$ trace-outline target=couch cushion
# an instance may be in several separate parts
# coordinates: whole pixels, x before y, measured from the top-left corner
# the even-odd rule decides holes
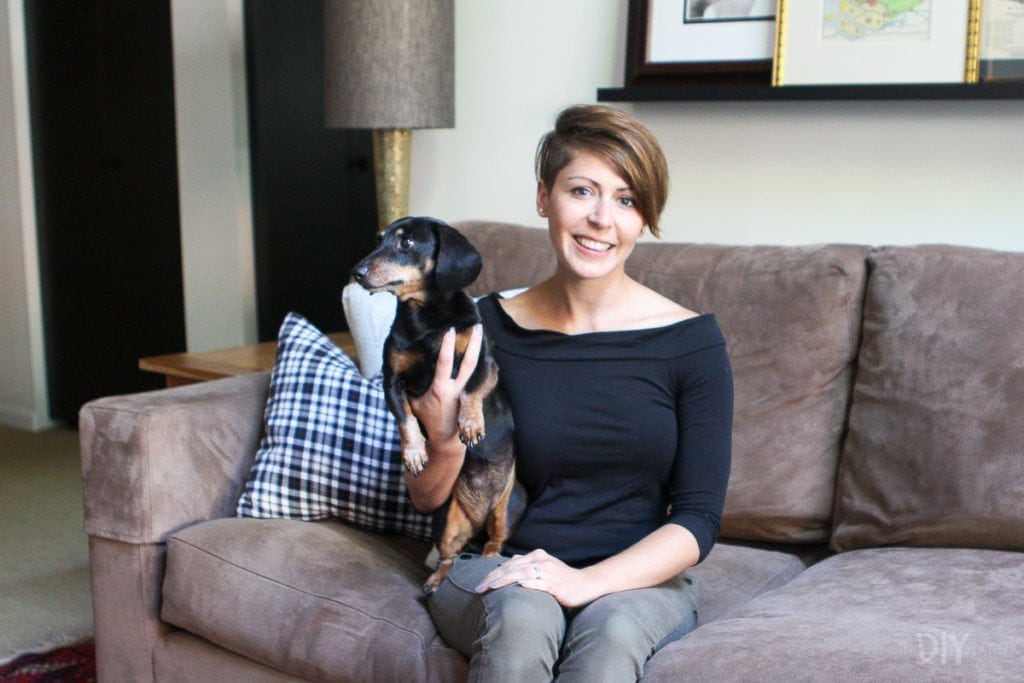
[[[281,326],[277,352],[265,414],[265,432],[236,511],[239,517],[317,519],[335,517],[365,529],[406,535],[426,541],[431,538],[432,517],[417,511],[409,501],[402,472],[400,440],[394,418],[388,409],[379,376],[375,382],[364,378],[352,360],[323,333],[298,314],[289,313]]]
[[[466,221],[452,224],[468,238],[483,256],[483,267],[476,281],[468,290],[473,296],[481,296],[492,292],[536,284],[544,280],[554,272],[556,261],[547,231],[505,223],[481,221]]]
[[[726,337],[734,373],[735,393],[733,464],[722,527],[724,537],[770,542],[826,542],[831,531],[836,468],[847,412],[860,326],[867,247],[838,245],[792,247],[724,246],[644,242],[637,246],[626,268],[638,280],[694,311],[713,312]],[[546,231],[498,223],[468,222],[457,224],[484,255],[484,268],[473,290],[477,294],[540,281],[554,271],[555,259]]]
[[[871,273],[865,305],[864,336],[850,419],[850,430],[841,463],[833,544],[839,550],[889,544],[1024,549],[1024,254],[945,246],[880,248],[870,256]]]
[[[422,561],[428,546],[407,538],[369,533],[335,522],[311,522],[228,518],[206,522],[178,532],[168,539],[162,619],[231,651],[295,676],[318,680],[345,680],[344,673],[358,670],[364,680],[455,680],[465,676],[466,661],[439,638],[423,602],[421,585],[429,573]]]
[[[154,681],[236,681],[248,683],[301,683],[304,679],[294,677],[235,654],[184,631],[174,630],[162,636],[153,650],[151,668]]]
[[[799,247],[731,247],[704,245],[640,244],[630,261],[632,273],[645,284],[694,310],[714,313],[725,335],[734,374],[735,398],[733,462],[721,532],[723,537],[776,542],[825,542],[831,530],[835,476],[846,416],[858,340],[865,273],[866,248],[834,245]]]
[[[718,542],[703,562],[686,572],[695,580],[698,590],[698,624],[705,624],[727,615],[753,597],[787,583],[828,553],[823,546],[806,547],[799,551],[781,547],[745,545],[725,542]]]
[[[846,552],[818,563],[781,588],[763,594],[726,617],[703,626],[657,653],[648,663],[644,680],[676,682],[684,671],[686,680],[747,680],[770,681],[817,680],[1019,680],[1024,653],[1024,590],[1024,554],[1008,551],[955,549],[886,548]]]

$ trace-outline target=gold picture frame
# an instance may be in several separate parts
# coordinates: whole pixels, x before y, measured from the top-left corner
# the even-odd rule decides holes
[[[981,0],[817,0],[778,0],[775,55],[772,82],[775,86],[978,82]]]
[[[1019,0],[984,0],[982,10],[980,61],[980,81],[1015,80],[1024,79],[1024,3]]]

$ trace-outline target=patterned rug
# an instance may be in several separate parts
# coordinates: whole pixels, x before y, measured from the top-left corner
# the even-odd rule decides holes
[[[0,682],[5,683],[91,683],[96,681],[95,650],[93,640],[88,640],[43,653],[23,655],[8,663],[0,666]]]

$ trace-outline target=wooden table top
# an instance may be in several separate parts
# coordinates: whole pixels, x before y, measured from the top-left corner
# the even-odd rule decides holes
[[[186,352],[147,357],[139,359],[139,368],[146,371],[167,375],[169,385],[208,380],[267,370],[273,367],[276,356],[277,343],[272,341],[250,345],[204,352],[190,353]],[[338,346],[355,359],[355,347],[351,334],[347,332],[339,332],[328,335]]]

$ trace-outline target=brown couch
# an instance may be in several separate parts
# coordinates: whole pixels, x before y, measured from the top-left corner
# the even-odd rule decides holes
[[[728,339],[736,386],[734,462],[721,539],[705,562],[691,571],[701,586],[700,626],[650,659],[644,677],[653,680],[1022,680],[1024,651],[1024,255],[948,246],[882,247],[835,245],[787,247],[644,243],[637,247],[630,269],[640,280],[692,308],[714,312]],[[466,662],[437,636],[421,597],[427,548],[418,542],[360,531],[340,523],[237,519],[232,516],[258,442],[269,376],[258,374],[149,393],[101,399],[83,407],[80,420],[87,530],[90,535],[98,665],[101,680],[283,680],[447,681],[465,678]],[[544,231],[499,224],[461,224],[487,261],[475,293],[531,284],[551,271],[552,255]]]

